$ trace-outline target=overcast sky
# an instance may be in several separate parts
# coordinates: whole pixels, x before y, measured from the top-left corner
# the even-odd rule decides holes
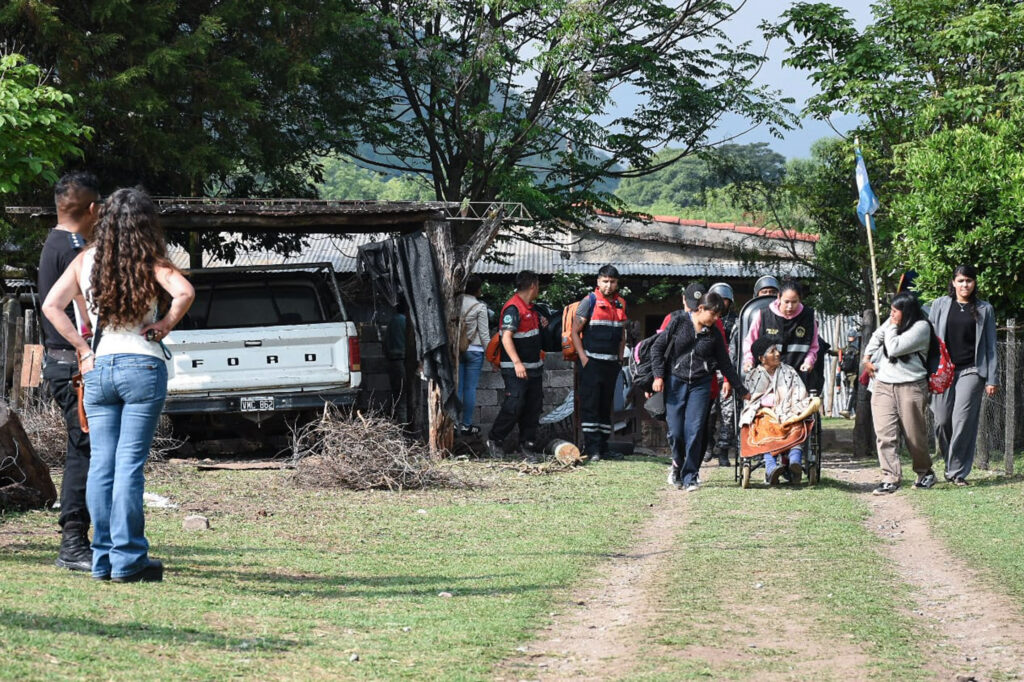
[[[805,72],[783,66],[782,62],[785,57],[785,45],[780,41],[775,41],[769,48],[769,60],[762,69],[759,76],[760,82],[774,87],[796,100],[794,106],[798,112],[802,109],[807,98],[814,94],[815,90]],[[793,3],[787,0],[749,0],[732,20],[727,30],[735,42],[752,41],[751,50],[761,51],[765,43],[758,26],[763,20],[774,20]],[[776,151],[789,158],[808,157],[811,144],[821,137],[836,135],[826,123],[805,118],[801,128],[788,132],[782,140],[775,138],[765,129],[758,129],[738,139],[737,143],[767,142]],[[844,7],[860,29],[870,23],[871,15],[868,3],[862,0],[828,0],[834,5]],[[749,125],[738,117],[726,117],[716,131],[719,137],[726,137],[745,130]],[[852,117],[835,117],[832,121],[836,128],[844,133],[855,125],[856,119]]]

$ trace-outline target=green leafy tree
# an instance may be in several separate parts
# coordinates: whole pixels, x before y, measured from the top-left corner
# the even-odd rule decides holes
[[[669,215],[720,222],[763,222],[764,210],[754,215],[734,202],[730,187],[738,175],[749,181],[757,180],[769,183],[779,183],[786,173],[786,158],[771,150],[765,142],[747,145],[724,145],[696,156],[686,157],[647,175],[623,180],[615,194],[632,209],[653,215]],[[654,156],[655,163],[678,156],[679,150],[667,148]]]
[[[349,157],[336,156],[323,159],[323,178],[318,187],[319,194],[322,198],[343,200],[355,199],[395,201],[428,201],[434,199],[432,188],[418,176],[402,174],[389,177],[382,173],[371,171],[356,164]]]
[[[383,157],[359,159],[379,167],[419,174],[430,181],[437,199],[483,201],[504,200],[525,202],[535,217],[580,220],[589,205],[609,206],[615,198],[595,186],[606,177],[641,175],[709,145],[708,131],[723,111],[732,111],[778,129],[790,120],[769,91],[753,86],[752,78],[763,59],[743,46],[731,47],[722,25],[735,11],[727,3],[706,1],[678,4],[647,0],[583,3],[555,0],[486,3],[474,0],[440,3],[376,0],[366,6],[385,43],[385,69],[376,75],[382,90],[391,93],[394,116],[384,129],[367,130],[363,137]],[[613,90],[632,87],[642,99],[634,111],[609,122]],[[656,149],[670,139],[680,143],[675,155],[653,159]],[[616,168],[619,162],[629,163],[628,171]]]
[[[670,141],[680,149],[678,158],[710,146],[709,131],[727,110],[777,130],[792,120],[771,90],[754,86],[754,77],[764,58],[744,45],[730,45],[725,24],[736,10],[727,3],[716,0],[673,3],[656,0],[581,1],[559,0],[422,2],[418,0],[369,0],[363,4],[385,46],[384,68],[374,74],[380,91],[390,96],[393,116],[382,123],[367,120],[360,139],[384,159],[355,154],[359,161],[382,168],[419,174],[429,181],[437,199],[458,202],[520,201],[545,226],[561,221],[583,223],[593,207],[613,208],[621,205],[601,182],[612,176],[642,175],[674,161],[671,157],[652,165],[653,153]],[[460,223],[451,233],[428,226],[427,231],[440,264],[442,296],[447,303],[450,335],[454,337],[458,319],[451,306],[471,267],[494,239],[501,221],[497,216],[478,225]],[[612,118],[614,92],[626,88],[640,95],[634,111]],[[442,419],[435,445],[445,447],[451,430]],[[431,421],[440,416],[436,399],[430,407]]]
[[[991,118],[985,122],[937,132],[922,141],[899,148],[896,158],[896,172],[905,179],[910,191],[892,199],[891,216],[900,237],[896,244],[898,257],[918,271],[918,288],[932,296],[946,293],[953,268],[960,263],[979,265],[979,288],[1001,314],[1019,314],[1024,308],[1024,279],[1020,275],[1024,254],[1024,237],[1020,234],[1024,220],[1024,118],[1019,109],[1010,119]]]
[[[10,195],[37,182],[52,183],[57,180],[57,170],[66,158],[82,155],[79,144],[89,139],[92,130],[78,124],[69,111],[72,100],[71,96],[47,84],[46,74],[36,65],[28,63],[21,54],[0,54],[0,195]]]
[[[48,84],[47,74],[37,66],[27,62],[22,55],[14,53],[0,54],[0,217],[3,205],[38,187],[51,184],[58,179],[57,171],[67,158],[81,157],[80,144],[88,140],[92,130],[78,123],[70,112],[72,96]],[[22,225],[13,225],[0,218],[0,239],[6,246],[0,254],[0,269],[36,262],[41,245],[38,231]],[[6,289],[0,277],[0,289]]]
[[[883,0],[873,5],[874,22],[859,32],[844,10],[824,3],[798,3],[784,13],[782,22],[768,29],[769,36],[782,36],[790,42],[788,64],[808,71],[820,92],[809,100],[805,113],[827,121],[834,113],[858,114],[863,120],[857,131],[864,143],[873,186],[883,205],[877,219],[876,249],[881,273],[911,269],[930,273],[921,280],[929,293],[937,292],[940,271],[944,278],[957,262],[975,260],[998,267],[987,272],[986,283],[1013,282],[1019,268],[1012,259],[1004,261],[1003,254],[1019,253],[1017,245],[1000,228],[1009,185],[992,174],[995,167],[1015,178],[1021,171],[1018,157],[1010,155],[991,165],[989,155],[1015,136],[1013,123],[1005,123],[1011,112],[1020,111],[1024,81],[1024,5],[1010,0]],[[965,201],[943,212],[937,208],[950,200],[951,185],[932,173],[939,168],[947,170],[961,187],[986,188],[982,200],[956,193]],[[968,138],[982,145],[971,153],[961,143]],[[844,250],[855,245],[839,241],[833,247]],[[1000,296],[1014,289],[995,287]],[[1024,234],[1016,232],[1018,242],[1024,245]],[[1019,297],[1004,303],[1019,306]],[[953,240],[959,229],[967,233]],[[922,182],[923,172],[932,182]]]
[[[158,1],[132,4],[119,0],[12,0],[0,8],[0,30],[22,48],[30,60],[52,70],[62,89],[75,94],[72,113],[97,132],[83,147],[84,163],[109,187],[141,184],[157,195],[314,196],[321,173],[321,156],[353,146],[349,128],[380,100],[369,84],[377,56],[375,36],[366,28],[354,3],[343,0],[285,0],[256,4],[243,0]],[[300,240],[265,233],[248,239],[248,246],[295,250]],[[225,257],[232,258],[236,243],[207,235],[202,245]]]

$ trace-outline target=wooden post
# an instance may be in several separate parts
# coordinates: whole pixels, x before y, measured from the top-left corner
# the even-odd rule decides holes
[[[12,342],[10,332],[9,315],[5,305],[4,310],[0,319],[0,336],[2,336],[2,348],[0,348],[0,399],[6,399],[7,395],[6,384],[7,371],[9,363],[8,360],[8,350]]]
[[[22,325],[17,325],[14,338],[15,358],[13,368],[13,375],[12,380],[10,406],[13,411],[18,411],[21,400],[21,388],[20,383],[21,367],[23,359],[24,333],[24,329]]]
[[[1016,371],[1017,349],[1015,336],[1015,319],[1011,318],[1007,320],[1006,355],[1006,379],[1004,383],[1005,397],[1004,450],[1004,463],[1006,476],[1012,475],[1014,466],[1014,445],[1016,426],[1015,404],[1016,390]]]
[[[858,457],[876,457],[876,443],[870,404],[870,395],[865,387],[858,386],[854,432],[854,454]],[[865,360],[864,352],[876,325],[875,317],[871,310],[865,310],[862,317],[861,356],[862,361]]]

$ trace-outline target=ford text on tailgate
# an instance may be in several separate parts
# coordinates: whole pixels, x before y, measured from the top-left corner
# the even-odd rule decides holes
[[[196,299],[187,316],[166,341],[171,354],[166,412],[172,415],[227,413],[261,415],[319,409],[327,402],[343,406],[354,402],[360,381],[357,331],[353,322],[347,321],[331,267],[327,264],[302,265],[194,270],[187,274],[196,290]]]

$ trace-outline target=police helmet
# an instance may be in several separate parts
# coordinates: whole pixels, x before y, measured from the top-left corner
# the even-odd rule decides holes
[[[777,291],[781,290],[781,285],[776,277],[770,275],[766,275],[759,278],[755,283],[753,289],[753,293],[756,297],[759,291],[765,288],[773,288]]]
[[[732,287],[728,284],[723,282],[717,282],[719,283],[712,284],[707,293],[716,293],[724,299],[727,299],[731,301],[735,300]]]

